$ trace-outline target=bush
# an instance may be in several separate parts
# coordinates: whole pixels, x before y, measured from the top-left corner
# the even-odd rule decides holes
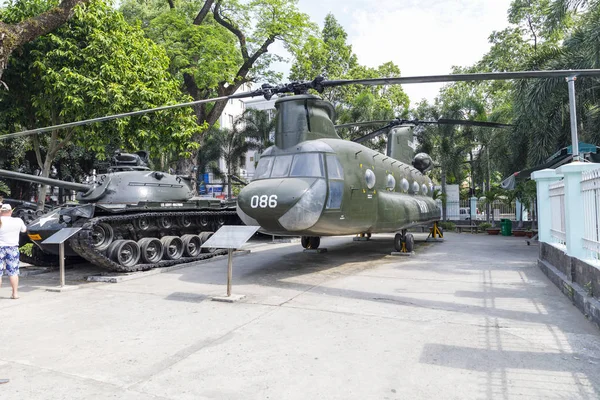
[[[444,222],[439,222],[438,224],[443,230],[448,231],[452,231],[454,230],[456,225],[454,223],[447,221],[442,221]]]
[[[19,251],[24,254],[28,256],[28,257],[32,257],[32,249],[34,244],[32,243],[27,243],[19,248]]]
[[[485,230],[492,227],[491,223],[485,222],[480,224],[479,223],[479,228],[483,230]]]

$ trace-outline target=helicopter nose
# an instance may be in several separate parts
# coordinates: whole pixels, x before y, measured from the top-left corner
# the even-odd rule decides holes
[[[306,229],[315,224],[322,212],[326,196],[326,184],[323,179],[313,178],[286,178],[282,179],[275,179],[261,180],[252,182],[241,191],[238,197],[238,213],[243,222],[249,225],[259,225],[265,229],[279,230],[283,227],[286,231],[296,231]]]

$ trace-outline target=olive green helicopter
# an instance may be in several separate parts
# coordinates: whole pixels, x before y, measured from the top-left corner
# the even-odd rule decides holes
[[[374,233],[395,233],[394,246],[397,251],[413,251],[414,239],[407,229],[420,225],[432,224],[440,220],[440,209],[433,197],[433,182],[425,174],[433,165],[431,158],[425,153],[414,155],[413,127],[419,124],[440,123],[461,123],[486,126],[504,126],[499,124],[470,121],[443,120],[439,121],[391,121],[384,127],[354,141],[341,140],[336,131],[334,109],[332,104],[316,95],[308,94],[310,90],[321,93],[328,88],[355,84],[375,86],[416,83],[556,78],[600,76],[600,69],[588,70],[528,71],[346,80],[325,80],[322,76],[307,82],[296,82],[275,86],[266,84],[256,90],[210,99],[137,111],[4,135],[0,139],[39,133],[48,131],[215,101],[263,96],[269,101],[274,95],[283,95],[275,101],[276,115],[275,143],[261,154],[253,180],[241,190],[237,198],[237,213],[246,225],[259,226],[264,233],[302,237],[302,246],[307,249],[318,249],[322,236],[351,235],[357,234],[368,237]],[[361,143],[389,131],[386,154],[370,149]]]

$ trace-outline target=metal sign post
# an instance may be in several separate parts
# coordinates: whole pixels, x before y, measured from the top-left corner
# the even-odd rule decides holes
[[[80,228],[64,228],[57,232],[52,235],[48,238],[43,241],[42,244],[59,244],[59,263],[60,283],[59,290],[51,290],[54,291],[62,291],[65,287],[65,268],[64,261],[65,263],[64,248],[64,242],[75,234],[83,228],[79,227]]]
[[[232,283],[233,267],[232,265],[233,251],[242,247],[244,243],[254,235],[254,233],[261,227],[255,226],[232,226],[224,225],[212,236],[204,243],[200,246],[207,248],[228,248],[228,254],[227,287],[227,297],[219,296],[212,299],[216,301],[233,302],[241,299],[246,296],[237,295],[237,296],[232,295]]]

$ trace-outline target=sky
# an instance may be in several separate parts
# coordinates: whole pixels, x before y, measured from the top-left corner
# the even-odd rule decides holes
[[[489,49],[488,36],[495,30],[501,30],[508,26],[507,12],[512,0],[314,0],[299,0],[298,7],[322,27],[325,16],[331,11],[348,34],[348,39],[361,64],[374,67],[391,60],[400,67],[402,76],[411,76],[449,74],[453,65],[464,66],[475,64]],[[424,98],[432,101],[440,89],[441,84],[410,84],[403,87],[413,104]]]

